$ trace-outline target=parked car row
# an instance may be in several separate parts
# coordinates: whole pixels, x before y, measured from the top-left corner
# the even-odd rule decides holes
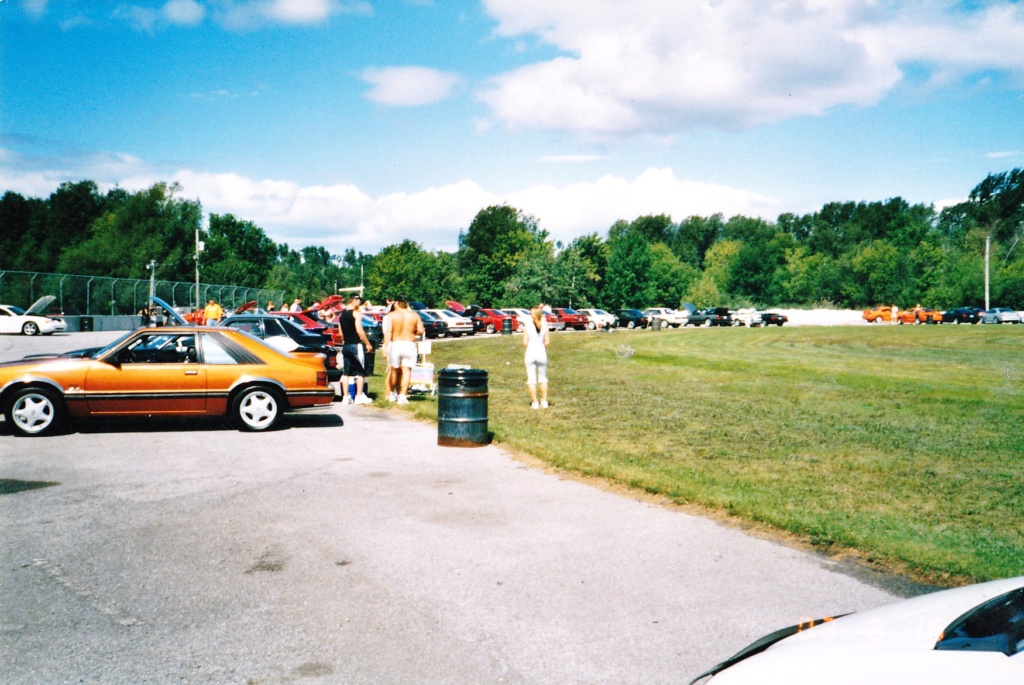
[[[953,324],[1002,323],[1024,323],[1024,312],[1000,307],[984,310],[973,307],[960,307],[941,312],[920,305],[904,311],[889,305],[882,305],[864,310],[862,314],[863,319],[872,323],[921,324],[932,324],[949,323]]]

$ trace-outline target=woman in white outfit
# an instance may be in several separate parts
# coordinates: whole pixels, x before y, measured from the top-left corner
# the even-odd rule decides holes
[[[528,377],[527,382],[533,409],[548,408],[547,356],[546,349],[550,342],[550,337],[547,323],[540,304],[531,309],[531,318],[523,323],[523,344],[526,348],[525,361]],[[538,399],[538,385],[540,390]]]

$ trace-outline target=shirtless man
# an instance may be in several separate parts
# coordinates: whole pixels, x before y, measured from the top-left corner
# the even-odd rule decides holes
[[[396,399],[398,404],[408,404],[407,394],[411,376],[411,371],[417,360],[416,336],[423,336],[425,331],[422,321],[416,313],[410,310],[404,297],[396,297],[394,310],[385,317],[384,332],[384,342],[387,348],[388,366],[393,370],[394,379],[389,400]],[[395,387],[399,388],[397,398],[395,396]]]

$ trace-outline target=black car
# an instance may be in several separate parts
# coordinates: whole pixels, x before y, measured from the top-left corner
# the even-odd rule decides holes
[[[729,308],[719,307],[698,310],[690,314],[687,325],[711,327],[712,326],[732,326],[733,322]]]
[[[421,319],[423,323],[425,331],[425,338],[429,339],[446,337],[448,332],[448,327],[446,323],[431,313],[421,310],[415,310]]]
[[[977,324],[980,320],[982,310],[974,307],[961,307],[948,310],[942,313],[942,323],[946,323],[959,324],[963,323],[970,324]]]
[[[788,322],[788,317],[782,314],[773,312],[760,312],[762,322],[761,326],[777,325],[781,327],[784,323]]]
[[[617,317],[616,326],[623,327],[631,329],[636,328],[644,328],[648,326],[650,320],[640,310],[634,309],[619,309],[616,314]]]
[[[328,373],[328,381],[335,382],[341,379],[342,371],[337,364],[337,354],[335,348],[329,344],[325,343],[322,335],[310,332],[286,318],[274,315],[242,314],[229,317],[221,322],[219,326],[240,329],[260,339],[271,341],[275,338],[289,338],[299,346],[295,350],[318,352],[325,355],[324,365]]]

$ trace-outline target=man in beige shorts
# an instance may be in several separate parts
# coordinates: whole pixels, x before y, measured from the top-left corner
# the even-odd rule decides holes
[[[383,327],[384,335],[384,343],[387,349],[388,365],[395,375],[389,400],[402,404],[408,404],[407,395],[411,377],[412,368],[417,362],[416,336],[423,336],[425,332],[423,324],[418,314],[410,310],[404,297],[396,297],[394,310],[386,316]],[[395,392],[398,388],[397,397]]]

